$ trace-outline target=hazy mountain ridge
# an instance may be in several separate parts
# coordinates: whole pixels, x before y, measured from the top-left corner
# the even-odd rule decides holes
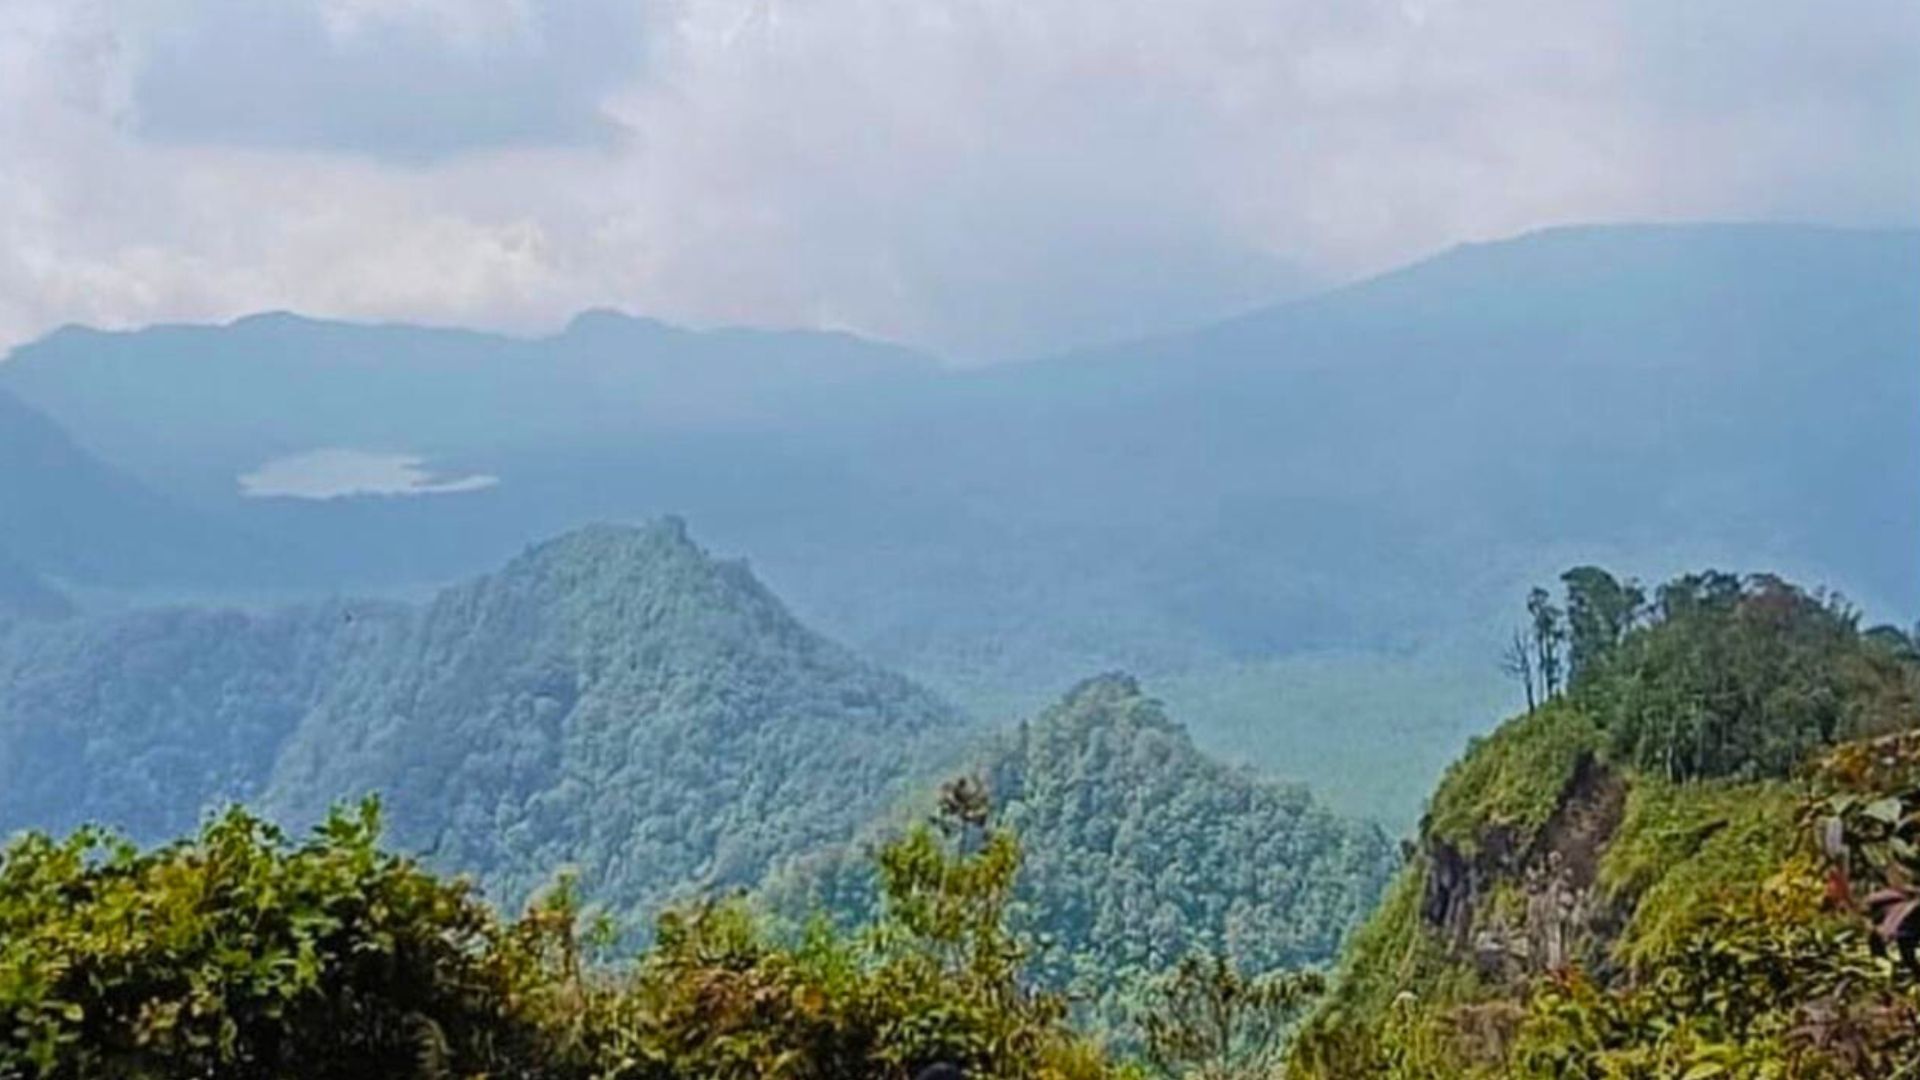
[[[1418,791],[1504,692],[1493,669],[1509,598],[1557,566],[1592,560],[1656,577],[1691,564],[1767,565],[1841,588],[1879,611],[1920,607],[1920,503],[1885,496],[1920,485],[1920,330],[1907,314],[1920,304],[1920,232],[1731,225],[1566,228],[1452,250],[1397,272],[1197,331],[1032,363],[959,372],[833,335],[763,335],[747,370],[820,349],[803,367],[845,378],[693,378],[737,339],[596,315],[542,342],[399,327],[348,327],[283,317],[119,335],[63,334],[0,364],[0,382],[72,421],[83,442],[121,438],[178,495],[278,544],[301,588],[443,582],[496,565],[534,538],[595,521],[687,514],[716,545],[753,553],[760,571],[806,620],[986,716],[1026,715],[1089,670],[1131,669],[1154,681],[1206,746],[1304,777],[1308,768],[1392,820],[1410,819]],[[335,445],[411,451],[450,473],[499,476],[499,486],[458,496],[240,500],[233,479],[268,456]],[[1383,686],[1445,678],[1434,694],[1381,700],[1329,676],[1296,697],[1295,716],[1274,717],[1264,687],[1311,683],[1327,665],[1377,670]],[[713,408],[645,390],[667,372],[720,395]],[[1321,733],[1358,728],[1404,749],[1388,762]],[[263,441],[246,418],[290,416],[287,437]],[[193,420],[198,442],[169,449],[155,436]],[[380,393],[354,390],[377,367]]]
[[[56,618],[71,614],[73,610],[71,602],[37,574],[0,553],[0,624],[11,618]]]
[[[69,579],[95,586],[132,587],[162,582],[185,586],[204,586],[241,576],[261,577],[270,565],[241,530],[223,527],[153,491],[81,449],[55,421],[0,388],[0,562],[14,562],[16,581],[27,576]]]

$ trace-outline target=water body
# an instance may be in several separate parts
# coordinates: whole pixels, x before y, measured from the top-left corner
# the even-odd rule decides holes
[[[452,494],[486,489],[500,483],[497,477],[484,474],[445,477],[428,468],[424,457],[407,453],[369,451],[346,448],[323,448],[271,460],[237,478],[243,496],[260,498],[275,497],[323,500],[360,495],[412,496]]]

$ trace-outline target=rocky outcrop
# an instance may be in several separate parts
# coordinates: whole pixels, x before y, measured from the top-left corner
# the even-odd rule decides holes
[[[1624,812],[1626,783],[1618,774],[1589,754],[1578,760],[1550,818],[1529,838],[1506,826],[1489,826],[1477,838],[1471,854],[1437,837],[1428,837],[1423,854],[1428,863],[1421,913],[1457,956],[1468,960],[1487,977],[1512,981],[1577,965],[1595,973],[1606,971],[1605,943],[1617,930],[1624,915],[1596,886],[1600,857],[1619,826]]]

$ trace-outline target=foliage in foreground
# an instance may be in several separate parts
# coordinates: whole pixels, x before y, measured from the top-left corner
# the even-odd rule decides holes
[[[1297,1016],[1324,990],[1324,978],[1317,972],[1284,971],[1251,978],[1223,954],[1192,954],[1152,983],[1149,1008],[1138,1020],[1144,1035],[1144,1059],[1157,1075],[1172,1080],[1255,1080],[1273,1075],[1283,1062],[1286,1039]]]
[[[737,904],[707,904],[663,916],[655,946],[629,966],[591,966],[571,889],[559,888],[517,920],[500,920],[463,881],[444,881],[377,847],[378,815],[371,803],[354,816],[337,813],[301,844],[238,810],[211,822],[194,838],[145,852],[95,830],[60,840],[28,835],[0,856],[0,1077],[515,1077],[671,1080],[908,1078],[930,1062],[954,1062],[972,1076],[1090,1080],[1117,1075],[1096,1050],[1066,1029],[1061,999],[1027,990],[1020,975],[1024,952],[1004,921],[1020,854],[1011,836],[960,823],[918,829],[881,853],[882,912],[857,934],[836,934],[821,921],[796,945],[769,940]]]

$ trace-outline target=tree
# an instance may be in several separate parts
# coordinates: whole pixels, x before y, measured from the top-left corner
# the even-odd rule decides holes
[[[1632,578],[1622,582],[1603,569],[1591,565],[1572,568],[1561,576],[1565,591],[1565,610],[1568,641],[1566,681],[1571,684],[1621,641],[1636,622],[1645,603],[1645,591]]]
[[[1566,636],[1562,610],[1551,602],[1550,594],[1543,588],[1536,587],[1528,594],[1527,609],[1530,617],[1535,669],[1538,673],[1543,699],[1550,700],[1557,696],[1561,688],[1563,669],[1563,646]]]
[[[1502,655],[1500,663],[1502,672],[1520,681],[1524,689],[1528,714],[1536,711],[1537,705],[1533,658],[1526,637],[1521,630],[1517,629],[1512,632],[1511,640]]]
[[[1282,1064],[1286,1037],[1295,1018],[1326,989],[1319,973],[1287,971],[1250,978],[1223,954],[1191,954],[1153,985],[1149,1006],[1140,1019],[1147,1065],[1167,1080],[1265,1080]]]

